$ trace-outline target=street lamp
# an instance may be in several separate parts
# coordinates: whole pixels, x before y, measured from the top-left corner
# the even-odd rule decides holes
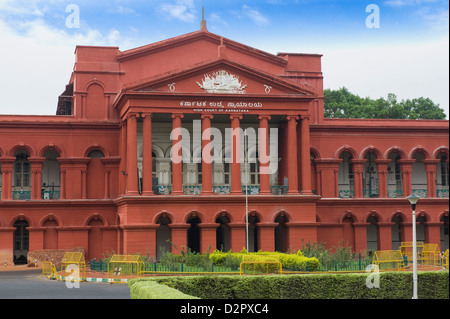
[[[417,195],[413,194],[407,197],[411,205],[412,209],[412,224],[413,246],[413,295],[412,299],[418,299],[417,288],[417,261],[416,228],[416,218],[415,214],[416,204],[420,198]]]

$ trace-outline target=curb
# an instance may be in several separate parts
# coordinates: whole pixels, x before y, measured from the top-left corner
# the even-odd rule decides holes
[[[73,280],[77,281],[86,282],[108,283],[127,283],[128,281],[128,279],[122,279],[102,278],[92,278],[88,277],[86,278],[82,277],[84,278],[67,278],[67,280]],[[62,281],[66,281],[66,277],[59,275],[58,276],[58,280]]]

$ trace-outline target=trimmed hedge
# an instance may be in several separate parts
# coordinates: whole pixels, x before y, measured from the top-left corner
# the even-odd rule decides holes
[[[132,298],[151,298],[151,294],[135,294],[133,286],[137,284],[142,287],[142,282],[152,281],[178,290],[185,294],[203,299],[412,299],[412,272],[384,272],[380,274],[379,288],[366,288],[366,279],[370,274],[366,273],[348,274],[318,274],[296,275],[246,276],[204,276],[182,277],[157,277],[146,279],[136,279],[129,283]],[[449,299],[449,272],[439,271],[441,272],[418,272],[418,290],[420,299]],[[162,297],[160,292],[158,297]]]
[[[197,297],[191,296],[183,293],[176,289],[170,287],[166,285],[160,284],[153,280],[146,281],[141,281],[130,284],[130,294],[132,299],[200,299]]]
[[[263,252],[261,251],[252,253],[248,253],[244,250],[240,252],[224,252],[216,250],[209,255],[209,259],[216,265],[220,265],[227,266],[234,268],[239,268],[239,265],[242,261],[243,255],[258,256],[265,255],[278,256],[280,262],[281,262],[283,269],[302,271],[314,271],[318,270],[319,266],[319,262],[317,258],[313,257],[312,258],[303,256],[301,250],[294,254],[290,254],[275,252]]]

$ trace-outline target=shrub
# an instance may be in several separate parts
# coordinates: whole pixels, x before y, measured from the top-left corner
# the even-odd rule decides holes
[[[132,280],[129,284],[132,298],[155,298],[153,293],[143,293],[139,289],[159,290],[156,297],[162,297],[166,290],[160,290],[160,286],[147,286],[140,284],[138,290],[132,287],[137,283],[153,281],[172,289],[176,289],[187,295],[205,299],[412,299],[412,272],[386,272],[380,274],[380,288],[367,289],[366,280],[370,274],[366,273],[344,274],[271,275],[267,276],[203,276],[181,277],[160,277]],[[418,272],[419,294],[419,299],[449,299],[449,272],[444,270],[439,272]],[[167,299],[175,296],[173,290],[167,290]],[[185,299],[181,295],[174,298]]]
[[[216,250],[209,255],[210,260],[216,265],[222,265],[227,266],[234,269],[238,269],[244,255],[253,255],[257,256],[270,255],[278,256],[280,262],[281,262],[283,269],[303,271],[312,271],[317,270],[319,266],[319,262],[317,258],[313,257],[311,258],[303,256],[301,251],[292,254],[288,254],[276,252],[263,252],[261,251],[253,253],[248,253],[245,249],[240,252],[224,252]]]

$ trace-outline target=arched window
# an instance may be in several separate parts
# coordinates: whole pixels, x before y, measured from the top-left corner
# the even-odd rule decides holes
[[[226,216],[219,216],[216,220],[215,222],[220,224],[218,228],[217,226],[216,233],[216,249],[223,251],[229,251],[230,249],[230,229],[228,225],[230,221],[228,217]]]
[[[31,199],[31,167],[30,163],[28,159],[29,155],[26,151],[22,150],[16,154],[16,159],[14,163],[13,178],[13,199],[24,200]]]
[[[392,161],[388,163],[388,173],[387,182],[388,198],[403,198],[403,183],[401,167],[399,161],[401,158],[397,152],[391,152],[388,157]]]
[[[188,247],[190,251],[196,253],[200,253],[200,230],[198,226],[201,222],[200,218],[196,216],[191,216],[187,221],[187,223],[191,225],[188,229],[187,234],[187,241]]]
[[[343,151],[339,157],[339,158],[343,160],[339,163],[338,182],[339,193],[339,197],[344,198],[354,198],[354,182],[353,165],[351,161],[352,157],[351,153],[347,151]]]
[[[59,157],[59,153],[54,150],[47,150],[44,154],[45,159],[42,166],[42,183],[41,194],[43,199],[60,199],[60,165],[57,159]]]
[[[447,155],[443,152],[442,152],[436,157],[440,161],[437,165],[436,180],[436,187],[437,197],[444,197],[448,198],[449,196],[449,171],[448,167],[449,167]]]
[[[363,158],[367,160],[364,164],[363,183],[364,192],[363,194],[365,198],[376,198],[379,196],[378,181],[378,176],[377,165],[375,161],[377,157],[374,152],[368,152]]]

